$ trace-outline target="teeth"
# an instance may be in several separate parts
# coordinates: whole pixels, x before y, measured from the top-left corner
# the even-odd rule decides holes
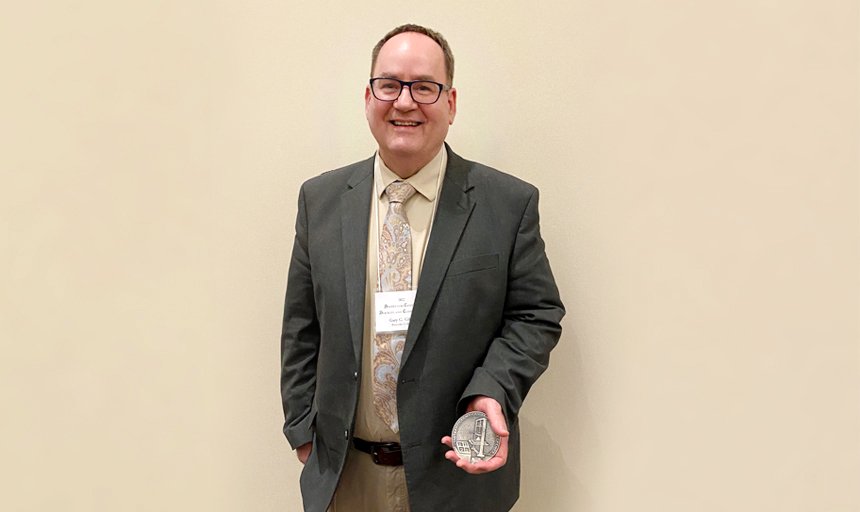
[[[414,122],[392,121],[395,126],[418,126],[418,124],[420,123]]]

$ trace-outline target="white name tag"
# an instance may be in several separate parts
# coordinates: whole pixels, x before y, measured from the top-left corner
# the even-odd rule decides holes
[[[404,331],[408,330],[409,323],[416,295],[416,291],[410,291],[388,292],[379,292],[375,294],[375,318],[376,332],[381,333]]]

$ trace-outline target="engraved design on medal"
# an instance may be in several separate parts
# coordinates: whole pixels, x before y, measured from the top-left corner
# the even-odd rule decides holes
[[[496,454],[500,446],[500,439],[491,428],[487,415],[479,411],[474,411],[463,415],[455,424],[451,436],[454,450],[460,458],[464,459],[468,457],[471,463],[489,460]]]

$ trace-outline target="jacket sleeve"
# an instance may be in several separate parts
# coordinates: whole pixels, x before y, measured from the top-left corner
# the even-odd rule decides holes
[[[304,187],[299,193],[296,233],[288,275],[281,341],[281,390],[285,421],[283,431],[293,449],[313,440],[312,424],[314,419],[313,406],[316,385],[316,370],[320,339],[320,331],[314,299],[314,290],[308,248],[308,223]]]
[[[463,414],[469,403],[475,396],[484,395],[495,399],[502,407],[509,425],[515,419],[530,388],[548,366],[550,352],[558,342],[561,332],[560,322],[565,313],[545,251],[545,245],[540,235],[537,189],[533,189],[520,221],[508,266],[507,287],[502,324],[498,335],[491,343],[482,365],[477,368],[458,403],[458,414]]]

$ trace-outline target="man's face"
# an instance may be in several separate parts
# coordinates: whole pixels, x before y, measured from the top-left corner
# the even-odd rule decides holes
[[[430,105],[415,103],[405,86],[396,101],[388,102],[377,100],[367,86],[365,94],[366,106],[365,110],[371,131],[378,143],[380,155],[387,166],[397,173],[411,175],[430,161],[441,148],[456,112],[456,90],[443,91],[438,101]],[[445,84],[446,76],[443,50],[437,43],[425,35],[413,32],[405,32],[395,36],[386,42],[379,52],[372,77],[390,77],[405,81],[428,80]]]

